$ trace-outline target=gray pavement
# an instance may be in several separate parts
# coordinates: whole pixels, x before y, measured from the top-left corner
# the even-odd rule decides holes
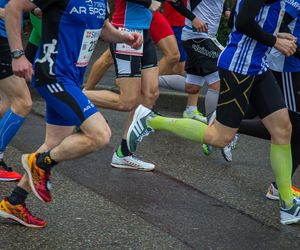
[[[81,159],[63,163],[53,170],[54,200],[51,204],[43,204],[31,195],[28,205],[32,212],[48,220],[48,228],[41,230],[28,229],[0,219],[1,243],[3,249],[21,248],[25,249],[194,249],[284,249],[299,248],[300,226],[281,226],[279,223],[277,202],[267,201],[264,196],[267,187],[272,178],[267,156],[269,147],[266,142],[248,137],[242,136],[231,164],[226,164],[218,150],[208,158],[203,155],[199,146],[166,133],[157,133],[147,138],[137,152],[146,159],[155,162],[157,167],[156,172],[150,173],[114,169],[109,166],[113,150],[119,144],[121,133],[121,124],[126,120],[126,113],[103,111],[113,132],[112,140],[108,147]],[[21,153],[33,151],[43,140],[44,132],[43,111],[45,106],[39,100],[35,100],[34,110],[9,148],[6,156],[9,163],[20,170],[19,160]],[[1,196],[7,195],[14,186],[14,183],[2,183],[0,191]],[[179,114],[164,109],[162,112],[168,115],[179,116]]]

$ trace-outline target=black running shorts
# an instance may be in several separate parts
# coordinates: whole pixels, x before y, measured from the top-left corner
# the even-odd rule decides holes
[[[219,68],[219,73],[221,81],[221,86],[217,110],[217,120],[224,125],[233,128],[238,128],[243,118],[247,112],[250,103],[261,119],[266,117],[274,112],[287,107],[286,106],[279,86],[274,76],[270,70],[260,75],[252,76],[243,75]]]
[[[8,42],[9,41],[5,38],[0,36],[0,80],[3,79],[4,79],[13,75],[11,62],[12,64],[12,59],[10,54],[10,50]]]
[[[213,73],[218,71],[217,62],[219,54],[219,50],[217,46],[213,43],[211,39],[199,38],[201,39],[192,39],[184,41],[183,45],[186,52],[187,56],[185,67],[185,71],[189,74],[201,76],[205,76]]]
[[[116,53],[116,48],[117,44],[110,44],[111,53],[112,53],[115,65],[116,77],[119,78],[141,77],[141,70],[149,68],[156,67],[157,65],[157,57],[155,47],[153,42],[151,38],[149,30],[143,30],[143,37],[144,41],[143,48],[143,55],[141,56],[131,55]]]

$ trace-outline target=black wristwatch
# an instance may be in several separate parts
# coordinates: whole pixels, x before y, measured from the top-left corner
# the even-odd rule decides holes
[[[18,50],[15,50],[11,52],[11,56],[13,59],[17,59],[24,55],[25,55],[25,54],[24,50],[16,49]]]

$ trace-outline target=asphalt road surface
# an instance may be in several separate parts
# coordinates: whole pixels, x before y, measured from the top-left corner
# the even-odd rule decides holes
[[[0,219],[1,244],[0,249],[179,249],[300,249],[300,225],[286,226],[280,225],[278,203],[266,200],[264,196],[269,184],[273,179],[268,158],[269,147],[267,142],[242,135],[235,153],[233,163],[226,163],[218,149],[209,157],[204,156],[199,145],[181,139],[166,133],[156,133],[146,138],[140,146],[138,152],[143,158],[156,164],[156,170],[149,173],[111,168],[110,163],[113,151],[120,141],[126,113],[103,111],[103,112],[108,121],[113,133],[111,144],[102,150],[80,159],[63,163],[54,168],[52,180],[54,201],[50,204],[43,204],[31,195],[27,203],[31,211],[48,221],[47,228],[40,230],[28,229],[6,220]],[[19,159],[22,153],[33,151],[43,142],[45,128],[43,118],[44,104],[39,100],[34,101],[34,111],[29,117],[7,151],[6,158],[9,164],[22,172]],[[1,183],[0,196],[8,195],[15,185],[14,183]],[[161,110],[164,115],[181,116],[169,110]],[[295,177],[295,184],[299,183],[299,171]]]

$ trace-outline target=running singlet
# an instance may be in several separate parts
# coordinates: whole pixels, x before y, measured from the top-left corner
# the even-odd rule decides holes
[[[51,83],[76,84],[79,86],[82,85],[84,73],[97,42],[102,28],[107,15],[106,4],[106,0],[33,0],[32,2],[43,10],[42,27],[42,40],[34,66],[35,68],[35,74],[33,78],[33,84],[37,87]]]
[[[112,24],[116,27],[123,27],[131,29],[149,29],[152,18],[152,12],[146,7],[144,5],[131,2],[124,0],[115,0],[115,10],[112,19]]]
[[[192,28],[192,23],[189,19],[185,19],[185,26],[182,32],[182,40],[186,41],[185,40],[201,38],[215,37],[217,33],[220,22],[221,16],[222,16],[223,8],[225,0],[213,0],[215,1],[209,0],[188,0],[187,8],[191,10],[195,16],[201,20],[208,25],[208,33],[200,33]]]
[[[7,38],[7,36],[5,28],[5,24],[4,19],[0,18],[0,36]],[[8,0],[0,0],[0,8],[5,8],[5,6],[8,2]]]
[[[299,72],[300,70],[300,60],[294,56],[286,57],[276,49],[273,49],[268,57],[268,62],[270,69],[280,72]],[[285,12],[289,14],[294,19],[288,26],[291,32],[297,39],[297,43],[300,44],[300,0],[286,0],[285,3]]]
[[[231,33],[229,37],[228,43],[225,49],[221,54],[219,58],[218,65],[221,68],[241,74],[246,75],[256,75],[261,74],[267,70],[267,60],[266,58],[271,49],[272,48],[257,41],[238,31],[234,25]],[[264,4],[259,13],[256,17],[256,21],[261,28],[266,32],[272,34],[277,33],[281,22],[282,18],[280,18],[282,15],[281,10],[284,6],[284,1],[277,0],[270,4]],[[245,0],[238,0],[234,15],[234,19],[235,19],[244,1]]]
[[[171,6],[169,2],[166,1],[164,5],[164,10],[163,14],[164,16],[167,20],[171,26],[180,27],[184,26],[185,24],[185,17],[178,12]],[[187,6],[187,0],[183,0],[184,5]]]

